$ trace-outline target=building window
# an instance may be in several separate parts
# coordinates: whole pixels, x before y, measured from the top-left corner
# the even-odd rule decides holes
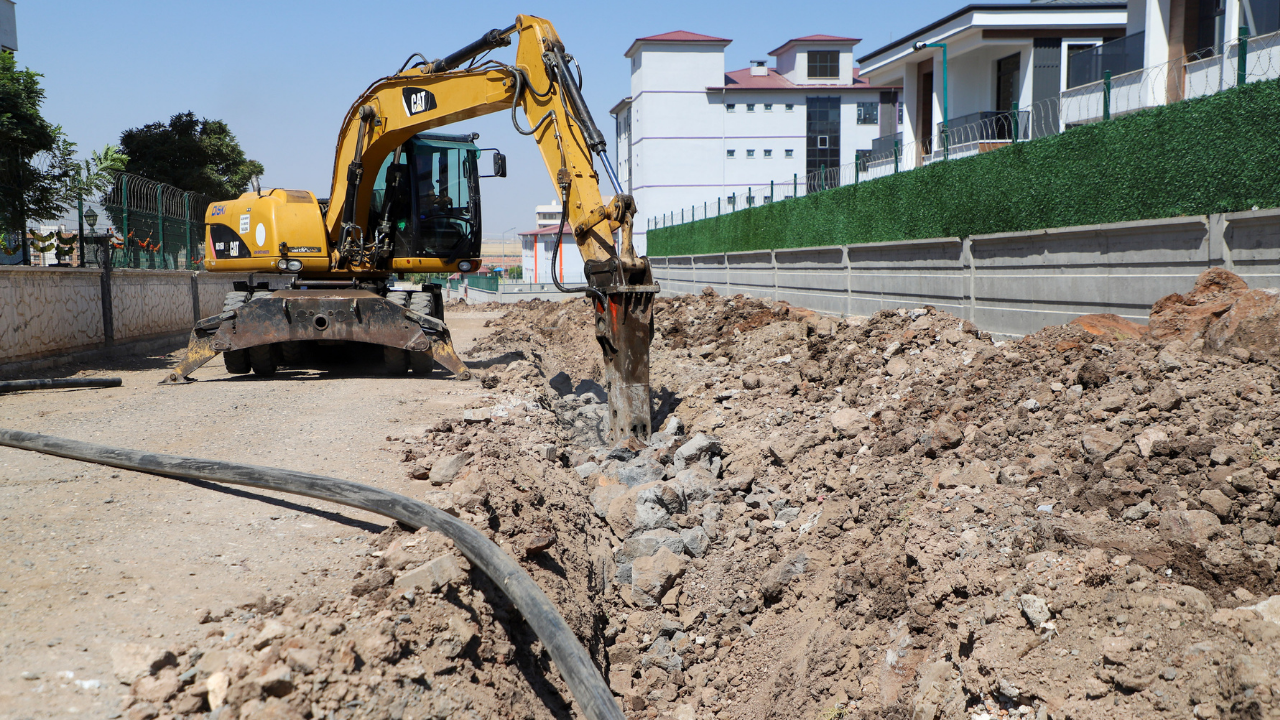
[[[812,174],[825,169],[838,168],[841,164],[840,141],[840,111],[841,101],[839,97],[808,97],[806,101],[806,172]],[[820,184],[808,190],[822,189],[826,185]]]
[[[1020,53],[1016,53],[996,61],[996,111],[1006,113],[1010,112],[1015,99],[1019,95]]]
[[[794,150],[792,149],[786,149],[784,152],[784,156],[789,159],[794,157]]]
[[[1244,15],[1242,24],[1248,27],[1249,36],[1255,36],[1275,32],[1280,29],[1280,4],[1273,0],[1251,0],[1251,2],[1240,4],[1248,11],[1241,14]],[[1222,38],[1221,31],[1218,31],[1218,38]],[[1215,15],[1221,16],[1215,11]],[[1201,19],[1201,23],[1207,22]]]
[[[727,149],[726,152],[726,157],[730,159],[734,158],[736,153],[737,152],[733,149]]]
[[[726,104],[725,107],[727,112],[735,112],[736,105],[734,104]]]
[[[763,152],[763,157],[766,158],[771,158],[772,156],[772,150],[770,149],[765,149]]]
[[[879,103],[875,102],[856,102],[857,118],[857,124],[864,125],[874,125],[879,123]]]
[[[772,112],[773,106],[772,104],[764,104],[764,111],[767,112]]]
[[[839,77],[839,51],[809,51],[807,55],[808,61],[808,77],[812,79],[826,79]]]
[[[755,150],[753,149],[749,149],[746,151],[746,155],[748,159],[751,159],[755,157]]]
[[[788,112],[793,112],[794,110],[794,104],[786,104],[785,107],[785,111]]]
[[[750,113],[755,111],[755,104],[747,104],[746,107],[746,111]]]

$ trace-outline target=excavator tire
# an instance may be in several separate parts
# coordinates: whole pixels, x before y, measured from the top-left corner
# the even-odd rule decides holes
[[[246,292],[233,291],[227,293],[224,299],[223,312],[237,309],[244,304],[247,299],[249,299],[250,293]]]
[[[281,364],[286,366],[293,367],[301,366],[305,364],[307,354],[305,342],[300,341],[287,341],[279,344],[281,353]]]
[[[271,344],[252,347],[247,349],[249,363],[255,375],[262,377],[270,377],[274,375],[277,369],[277,365]]]
[[[393,376],[407,374],[409,367],[408,352],[400,348],[388,347],[383,347],[384,365],[388,374]],[[387,294],[386,299],[390,302],[402,308],[408,307],[410,297],[412,293],[405,291],[392,291]]]
[[[424,290],[411,294],[409,309],[417,313],[442,319],[442,309],[431,289],[432,286],[424,286]],[[427,351],[409,353],[409,363],[415,375],[426,376],[430,374],[435,366],[432,351]]]
[[[410,367],[415,375],[426,377],[432,372],[434,365],[433,353],[429,350],[420,352],[407,352]]]
[[[389,375],[403,375],[407,373],[409,369],[409,352],[399,348],[383,347],[384,359],[384,364]]]
[[[247,350],[234,350],[223,353],[224,366],[229,374],[246,374],[252,371]],[[249,293],[232,291],[226,294],[224,299],[223,312],[239,309],[249,297]]]
[[[223,353],[224,364],[228,373],[235,374],[246,374],[251,371],[251,367],[247,350],[234,350]]]
[[[437,317],[435,304],[433,296],[430,291],[425,290],[413,293],[409,307],[410,310],[419,314]]]

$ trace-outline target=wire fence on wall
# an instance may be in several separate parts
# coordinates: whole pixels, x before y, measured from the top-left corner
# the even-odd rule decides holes
[[[203,262],[204,217],[211,198],[131,174],[117,173],[110,189],[98,197],[77,197],[65,214],[49,223],[32,223],[25,233],[14,231],[0,235],[0,264],[20,264],[24,262],[34,266],[97,267],[192,270],[200,269]]]
[[[198,269],[202,262],[205,211],[212,198],[196,193],[188,192],[135,175],[121,173],[100,202],[110,221],[108,246],[111,264],[115,267],[158,269]]]
[[[1280,31],[1252,38],[1243,37],[1162,64],[1129,70],[1133,65],[1133,36],[1086,51],[1069,59],[1069,73],[1077,83],[1057,96],[1020,108],[1016,104],[1007,112],[979,112],[936,124],[922,141],[903,143],[903,133],[877,139],[869,151],[859,150],[853,162],[759,184],[748,185],[710,201],[669,210],[646,220],[646,229],[658,229],[871,180],[935,163],[996,151],[1012,145],[1066,132],[1073,128],[1172,103],[1207,96],[1246,83],[1280,78]]]

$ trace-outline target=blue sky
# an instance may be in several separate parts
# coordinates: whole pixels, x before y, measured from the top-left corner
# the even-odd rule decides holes
[[[192,2],[184,1],[18,0],[19,64],[44,74],[45,118],[62,125],[82,153],[118,141],[121,131],[190,110],[199,116],[226,120],[249,156],[265,164],[264,186],[308,189],[323,197],[329,193],[336,137],[346,109],[372,80],[394,72],[413,51],[435,59],[463,46],[491,28],[509,26],[520,11],[549,19],[584,70],[586,99],[598,124],[612,143],[615,128],[607,110],[629,93],[629,65],[623,54],[634,38],[681,29],[733,39],[726,51],[727,70],[742,68],[792,37],[823,33],[863,38],[855,57],[963,6],[956,0],[905,0],[901,2],[686,2],[650,0],[634,4],[589,2],[414,2],[244,1]],[[483,181],[485,236],[494,238],[533,226],[533,205],[551,202],[556,194],[533,143],[511,130],[508,114],[498,114],[449,127],[458,132],[480,132],[482,146],[497,146],[508,154],[509,177]],[[514,48],[496,52],[509,60]]]

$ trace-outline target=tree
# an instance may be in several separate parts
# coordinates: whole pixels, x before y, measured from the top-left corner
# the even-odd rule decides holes
[[[77,164],[73,158],[75,144],[66,138],[61,126],[52,125],[41,116],[40,110],[45,94],[39,83],[40,74],[27,69],[18,70],[12,53],[4,52],[0,54],[0,229],[21,232],[29,222],[53,219],[65,211]]]
[[[105,194],[112,186],[116,174],[125,170],[129,158],[115,146],[108,144],[101,153],[92,150],[91,157],[82,161],[82,168],[78,166],[69,194],[87,198],[97,195]]]
[[[247,158],[225,122],[219,120],[197,119],[191,111],[172,116],[167,124],[158,122],[123,131],[120,143],[121,149],[128,158],[125,170],[184,190],[205,194],[217,200],[233,199],[247,189],[251,178],[264,172],[262,164]]]

